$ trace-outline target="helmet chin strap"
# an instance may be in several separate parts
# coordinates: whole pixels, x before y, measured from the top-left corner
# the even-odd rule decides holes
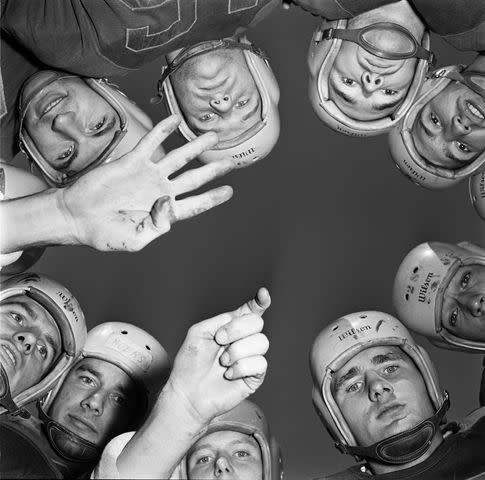
[[[12,397],[8,377],[3,367],[0,363],[0,406],[4,408],[11,414],[16,416],[17,415],[27,419],[32,415],[26,410],[17,406]]]
[[[42,421],[44,430],[51,446],[61,457],[71,462],[80,463],[96,462],[100,457],[102,452],[102,448],[72,432],[68,429],[54,420],[45,413],[39,401],[38,400],[37,405],[39,413],[39,419]]]
[[[445,398],[441,406],[435,414],[411,429],[405,431],[391,436],[372,445],[364,447],[343,445],[340,441],[335,444],[338,449],[343,453],[361,457],[367,460],[374,460],[382,463],[394,465],[402,465],[416,460],[428,450],[444,416],[450,405],[449,397],[447,392],[445,392]]]

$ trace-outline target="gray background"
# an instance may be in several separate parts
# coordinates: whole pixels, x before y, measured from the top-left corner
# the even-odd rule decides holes
[[[484,226],[469,204],[466,182],[444,192],[432,192],[416,187],[397,171],[388,154],[386,137],[353,140],[326,129],[315,117],[306,97],[306,50],[318,19],[293,7],[289,12],[279,9],[250,33],[250,38],[267,51],[280,84],[282,130],[279,142],[269,157],[248,169],[235,172],[217,183],[233,185],[236,194],[229,203],[196,219],[175,225],[172,231],[137,254],[102,253],[79,247],[50,248],[34,269],[50,275],[67,285],[78,297],[86,314],[89,328],[106,321],[130,321],[150,331],[174,356],[191,324],[237,306],[252,296],[259,286],[268,286],[274,303],[266,315],[266,332],[271,342],[268,378],[254,398],[264,409],[284,452],[287,478],[292,479],[333,472],[352,464],[353,460],[338,453],[313,410],[307,356],[313,338],[322,326],[343,314],[370,308],[393,313],[390,299],[393,276],[402,257],[418,243],[430,240],[455,242],[465,239],[485,244]],[[434,349],[424,338],[419,338],[437,364],[443,385],[451,392],[452,404],[450,418],[459,418],[477,406],[481,356]],[[126,78],[115,80],[156,121],[163,115],[159,106],[149,104],[162,64],[161,60]],[[468,61],[474,56],[460,54],[435,38],[434,45],[441,65]],[[167,145],[179,144],[181,140],[172,138]]]

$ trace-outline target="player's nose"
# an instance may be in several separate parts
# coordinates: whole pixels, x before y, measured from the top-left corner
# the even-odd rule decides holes
[[[72,111],[68,111],[59,114],[54,117],[52,121],[52,128],[55,132],[60,133],[73,140],[78,140],[83,133],[83,131],[78,119],[76,113]]]
[[[378,74],[374,72],[368,71],[370,70],[365,70],[362,75],[362,81],[363,89],[368,93],[372,93],[382,87],[383,82],[383,78]]]
[[[475,317],[480,317],[484,315],[485,307],[485,295],[480,293],[478,294],[465,296],[461,303],[465,306],[468,311]]]
[[[231,467],[228,461],[224,456],[220,456],[215,463],[214,468],[214,473],[216,478],[224,478],[224,476],[230,473],[231,473]]]
[[[212,108],[216,111],[222,113],[228,112],[232,107],[233,102],[231,97],[227,92],[222,94],[217,94],[213,96],[209,103]]]

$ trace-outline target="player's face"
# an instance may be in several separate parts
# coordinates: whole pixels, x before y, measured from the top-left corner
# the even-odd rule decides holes
[[[445,328],[457,336],[466,339],[478,341],[485,341],[485,266],[481,265],[462,266],[457,270],[444,294],[442,312],[442,322]]]
[[[39,151],[50,166],[57,170],[71,175],[81,171],[95,161],[111,142],[120,125],[119,117],[115,110],[97,93],[92,89],[79,77],[60,78],[42,89],[35,95],[28,108],[25,117],[24,126]],[[23,92],[23,99],[28,97],[53,73],[48,72],[36,75],[26,85]]]
[[[187,456],[187,467],[189,479],[262,480],[262,456],[260,448],[256,440],[247,434],[233,431],[218,431],[205,436],[194,445]]]
[[[8,378],[12,396],[15,396],[36,384],[47,374],[61,351],[61,337],[53,317],[40,305],[32,299],[24,295],[16,295],[5,300],[0,306],[0,361],[6,373]]]
[[[135,384],[129,376],[117,366],[102,360],[91,358],[85,358],[76,364],[66,377],[50,411],[51,417],[56,421],[83,438],[99,446],[103,446],[113,437],[129,429],[133,421],[137,406],[137,392]]]
[[[328,86],[329,98],[336,104],[338,108],[348,116],[356,120],[367,121],[383,118],[393,113],[404,99],[414,76],[416,64],[416,59],[399,60],[389,60],[376,57],[355,43],[343,41],[328,78]]]
[[[194,132],[199,134],[209,131],[217,132],[220,141],[228,140],[236,137],[246,131],[261,119],[261,100],[258,89],[250,72],[242,51],[233,49],[225,51],[215,51],[190,59],[174,74],[172,82],[179,105],[187,122]]]
[[[383,439],[411,428],[433,415],[433,409],[422,376],[412,361],[398,346],[379,346],[369,348],[359,353],[336,372],[332,390],[333,395],[358,444],[362,446],[370,445]]]
[[[420,155],[431,163],[445,168],[454,169],[462,167],[471,162],[481,153],[485,150],[485,100],[465,85],[457,82],[452,82],[421,109],[412,128],[412,134],[415,146]]]

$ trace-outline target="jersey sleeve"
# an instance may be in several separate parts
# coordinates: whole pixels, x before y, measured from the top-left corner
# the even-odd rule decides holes
[[[91,474],[91,479],[120,479],[120,475],[116,465],[117,460],[126,445],[133,436],[135,432],[126,432],[114,438],[108,443],[104,449],[100,460]]]

